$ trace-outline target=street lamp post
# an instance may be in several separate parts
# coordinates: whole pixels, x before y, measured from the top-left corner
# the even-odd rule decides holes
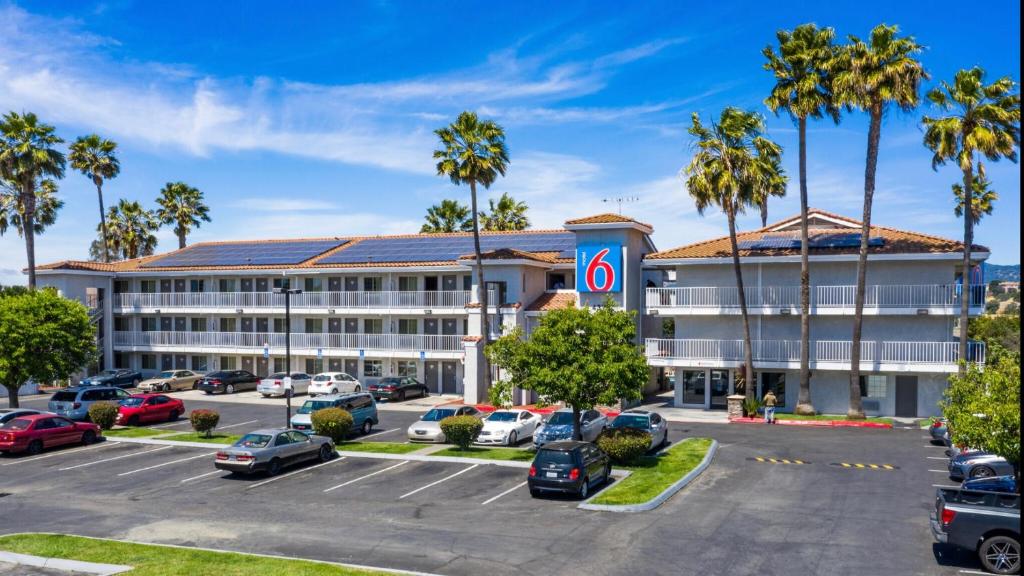
[[[286,348],[286,377],[290,384],[291,381],[290,329],[290,295],[303,293],[301,289],[293,289],[289,287],[290,285],[288,279],[285,279],[283,286],[274,290],[275,293],[283,294],[285,299],[285,308],[286,316],[285,320]],[[290,386],[285,389],[286,405],[286,428],[290,428],[292,387]]]

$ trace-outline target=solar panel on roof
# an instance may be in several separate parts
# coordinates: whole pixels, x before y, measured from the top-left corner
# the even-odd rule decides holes
[[[289,265],[298,264],[348,242],[341,239],[327,239],[325,240],[301,240],[258,243],[204,244],[194,245],[152,260],[141,265],[142,268],[167,267]]]
[[[818,235],[810,239],[809,243],[809,247],[814,248],[856,248],[860,246],[861,242],[861,234],[857,233],[845,233],[841,234],[824,234]],[[868,241],[868,246],[880,246],[884,245],[884,239],[880,237],[871,237]]]
[[[414,237],[392,238],[368,238],[320,260],[318,264],[353,264],[379,262],[417,262],[450,261],[474,252],[473,236],[439,236],[423,235]],[[575,249],[575,235],[570,232],[552,232],[548,233],[509,234],[487,234],[480,237],[481,250],[485,252],[505,248],[531,252],[556,252],[573,256]]]

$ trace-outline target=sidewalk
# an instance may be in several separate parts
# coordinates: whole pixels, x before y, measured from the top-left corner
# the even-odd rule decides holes
[[[197,390],[187,390],[173,395],[187,402],[211,402],[241,404],[251,404],[284,407],[286,403],[286,399],[282,397],[263,398],[259,393],[254,391],[238,392],[234,394],[213,394],[209,395]],[[397,403],[385,401],[377,403],[377,409],[381,411],[416,412],[423,412],[435,406],[461,400],[461,396],[455,395],[441,395],[433,394],[427,397],[412,399]],[[292,397],[292,407],[301,406],[310,396],[304,394]]]

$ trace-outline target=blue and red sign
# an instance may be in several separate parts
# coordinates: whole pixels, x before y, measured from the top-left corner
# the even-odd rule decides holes
[[[576,253],[576,288],[578,292],[594,292],[599,293],[620,292],[622,283],[622,246],[617,244],[586,244],[577,246]]]

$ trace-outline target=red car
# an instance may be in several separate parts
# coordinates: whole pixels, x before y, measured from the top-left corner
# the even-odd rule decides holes
[[[145,423],[171,421],[175,420],[181,415],[185,413],[185,407],[181,400],[161,394],[135,394],[119,402],[119,412],[116,420],[116,424],[134,426]]]
[[[51,414],[34,414],[16,417],[0,426],[0,453],[26,452],[30,454],[37,454],[45,448],[73,443],[90,444],[98,439],[101,434],[100,427],[92,423],[76,422],[63,417]]]

